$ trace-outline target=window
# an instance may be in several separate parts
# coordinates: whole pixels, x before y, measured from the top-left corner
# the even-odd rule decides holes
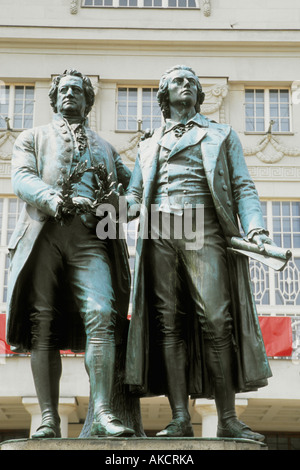
[[[257,305],[263,306],[274,306],[277,312],[300,313],[300,201],[262,201],[262,207],[267,228],[270,232],[270,236],[278,246],[292,250],[293,256],[283,271],[276,271],[258,262],[251,260],[250,265],[250,272],[253,288],[254,295]]]
[[[101,7],[108,6],[112,6],[112,0],[84,0],[84,1],[83,5],[86,6]]]
[[[290,115],[290,94],[289,89],[272,89],[250,88],[245,90],[245,126],[246,132],[267,132],[271,122],[273,132],[288,132],[291,130]]]
[[[33,125],[34,99],[34,86],[22,85],[6,85],[4,84],[0,86],[0,129],[5,129],[8,127],[15,129],[20,129],[31,128]]]
[[[87,7],[112,7],[116,8],[120,7],[151,8],[182,8],[186,9],[193,8],[197,8],[196,0],[83,0],[82,6]]]
[[[10,198],[5,198],[1,197],[0,200],[0,302],[1,310],[4,310],[4,305],[7,300],[7,288],[8,278],[9,260],[7,250],[7,246],[14,229],[22,208],[24,204],[24,202],[14,197]]]
[[[162,122],[162,118],[161,111],[156,98],[158,88],[145,88],[137,87],[133,88],[125,87],[118,88],[117,109],[117,130],[130,131],[135,131],[139,129],[139,122],[141,126],[140,128],[144,130],[148,129],[152,130],[161,126]]]

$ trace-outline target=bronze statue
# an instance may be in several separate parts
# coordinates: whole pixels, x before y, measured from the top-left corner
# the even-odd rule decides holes
[[[247,258],[230,250],[232,237],[241,237],[238,222],[238,217],[246,237],[263,253],[265,244],[274,245],[265,229],[259,198],[247,168],[238,136],[229,125],[219,124],[200,114],[200,107],[204,99],[201,84],[193,70],[185,66],[177,66],[162,75],[157,96],[165,119],[165,126],[154,131],[151,137],[141,142],[136,163],[127,192],[129,215],[133,218],[140,212],[140,225],[136,253],[132,312],[127,353],[126,380],[133,392],[140,396],[167,394],[172,411],[172,422],[156,436],[165,437],[194,436],[188,408],[188,397],[215,398],[218,416],[217,436],[263,440],[264,436],[252,430],[237,418],[235,408],[235,393],[254,390],[267,384],[267,380],[271,375],[251,291]],[[197,226],[197,210],[204,206],[204,223]],[[162,228],[164,220],[169,220],[169,236],[164,236]],[[190,230],[185,230],[184,217],[190,213]],[[190,243],[192,234],[200,238],[193,247]],[[178,227],[181,227],[182,236],[178,236]]]
[[[30,351],[32,371],[42,415],[42,423],[32,438],[46,438],[61,437],[58,409],[61,364],[60,349],[85,350],[85,365],[89,376],[94,414],[90,435],[95,436],[130,436],[135,432],[123,424],[119,418],[113,414],[111,406],[115,356],[116,337],[121,334],[126,321],[130,287],[130,276],[126,252],[123,245],[124,240],[100,240],[96,234],[97,218],[94,214],[106,181],[101,181],[101,175],[111,179],[115,189],[105,195],[108,201],[118,198],[117,185],[122,184],[126,189],[131,174],[113,147],[89,128],[86,118],[94,103],[94,91],[89,78],[74,70],[69,70],[54,79],[49,94],[54,113],[53,120],[50,124],[22,132],[15,143],[12,160],[12,182],[14,191],[26,204],[10,241],[11,267],[7,329],[7,340],[16,351]]]

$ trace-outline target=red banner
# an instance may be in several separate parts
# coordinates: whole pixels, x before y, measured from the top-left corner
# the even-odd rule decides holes
[[[288,357],[292,355],[292,334],[291,317],[274,317],[259,317],[259,321],[265,345],[266,351],[268,357]]]
[[[8,354],[12,354],[12,353],[9,346],[7,345],[5,341],[6,335],[6,315],[4,314],[0,314],[0,355]]]

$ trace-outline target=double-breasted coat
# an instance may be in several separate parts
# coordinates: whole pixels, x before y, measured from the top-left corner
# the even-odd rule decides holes
[[[12,182],[14,193],[26,202],[9,243],[9,250],[11,259],[8,292],[7,331],[7,342],[17,351],[26,351],[30,349],[30,332],[27,296],[31,281],[30,274],[30,268],[32,261],[31,253],[46,221],[55,215],[56,207],[55,199],[60,192],[62,178],[70,173],[74,151],[74,144],[70,130],[63,119],[59,114],[55,114],[52,123],[21,132],[14,145],[12,161]],[[123,163],[120,157],[112,146],[85,125],[89,148],[95,165],[103,163],[116,183],[122,183],[125,189],[130,179],[131,172]],[[126,319],[127,315],[130,286],[130,274],[126,249],[124,245],[124,240],[111,240],[111,262],[118,306],[116,306],[121,318]],[[68,337],[63,339],[63,349],[84,350],[85,344],[85,335],[82,322],[77,317],[73,318],[73,325],[68,330]],[[66,316],[69,307],[62,301]]]
[[[126,382],[132,386],[132,390],[141,395],[161,394],[167,393],[162,366],[163,361],[153,339],[154,335],[151,324],[151,294],[147,280],[147,265],[146,261],[147,245],[148,216],[156,181],[159,155],[162,144],[166,145],[167,139],[162,140],[164,126],[154,132],[152,137],[141,142],[138,155],[127,193],[128,205],[141,204],[139,235],[137,242],[134,278],[133,283],[133,302],[127,349],[126,374]],[[198,124],[185,134],[172,149],[169,157],[192,146],[198,146],[208,184],[220,224],[229,247],[231,236],[240,236],[238,217],[245,233],[264,227],[261,206],[255,186],[248,172],[239,138],[230,126],[216,123],[199,114],[196,117]],[[236,364],[236,392],[254,390],[267,384],[267,378],[272,375],[266,355],[250,284],[248,262],[247,258],[227,250],[228,267],[230,275],[231,293],[231,312],[233,319],[233,336]],[[189,394],[194,397],[212,397],[212,390],[204,361],[203,344],[200,327],[192,313],[193,307],[189,302],[188,295],[185,295],[185,308],[191,311],[187,335],[187,347],[189,358]]]

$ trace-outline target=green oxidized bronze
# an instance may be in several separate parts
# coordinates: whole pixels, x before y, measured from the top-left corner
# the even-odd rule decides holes
[[[235,408],[235,394],[265,386],[271,373],[266,354],[251,289],[247,256],[251,253],[263,260],[277,254],[282,268],[290,255],[275,247],[265,228],[259,198],[247,168],[238,136],[229,125],[216,123],[199,113],[204,96],[199,79],[190,67],[176,66],[161,77],[158,93],[158,99],[165,121],[162,127],[154,130],[152,136],[140,142],[139,150],[127,194],[130,217],[134,218],[138,207],[144,207],[140,214],[133,285],[132,313],[127,350],[126,381],[138,396],[168,395],[173,419],[157,436],[162,437],[185,437],[194,435],[188,408],[188,398],[215,398],[218,417],[217,436],[263,440],[264,436],[252,430],[237,418]],[[170,236],[165,238],[162,228],[164,220],[170,220]],[[203,223],[198,225],[197,209],[204,207]],[[184,214],[190,214],[190,229],[185,233]],[[153,220],[158,220],[155,237],[151,237],[149,227],[153,228]],[[190,248],[191,234],[199,243],[198,247]],[[247,238],[243,240],[240,233],[239,221]],[[178,226],[184,236],[178,237]]]
[[[87,172],[92,172],[97,184],[97,188],[94,193],[95,198],[91,205],[91,212],[95,213],[98,206],[110,200],[109,197],[112,193],[115,183],[112,179],[111,174],[108,174],[106,167],[101,163],[94,167],[88,167],[87,160],[83,162],[79,162],[69,176],[64,177],[61,187],[61,201],[58,205],[54,219],[63,224],[68,222],[68,220],[72,220],[72,215],[81,213],[81,208],[73,201],[75,188],[81,181],[83,175]]]
[[[120,185],[127,187],[131,173],[113,147],[89,128],[86,118],[94,103],[94,91],[89,78],[74,70],[70,70],[54,79],[49,95],[54,112],[53,120],[50,124],[21,132],[15,143],[12,160],[12,183],[15,194],[26,203],[10,241],[9,248],[11,260],[7,324],[7,340],[14,351],[30,351],[32,371],[42,415],[41,425],[32,438],[60,437],[60,419],[58,411],[61,364],[60,350],[85,351],[85,365],[89,377],[91,394],[90,399],[92,414],[88,427],[84,432],[86,436],[127,436],[140,432],[138,401],[129,399],[124,403],[123,367],[127,333],[127,316],[130,287],[130,274],[126,249],[124,240],[100,240],[96,234],[97,219],[95,215],[96,209],[103,199],[109,202],[111,194],[117,199],[118,194],[115,189]],[[137,427],[128,412],[131,403],[137,421]]]

